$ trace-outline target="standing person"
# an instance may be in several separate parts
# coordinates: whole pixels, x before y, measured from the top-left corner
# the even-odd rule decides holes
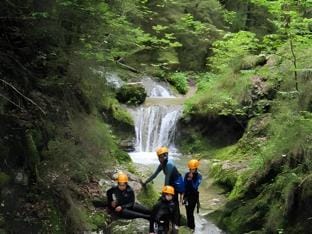
[[[170,185],[174,187],[176,192],[174,198],[174,200],[178,202],[178,194],[184,192],[184,184],[183,179],[181,175],[171,159],[169,159],[168,154],[168,148],[166,147],[159,147],[156,151],[160,164],[159,165],[153,174],[144,182],[143,181],[143,186],[152,181],[162,170],[165,175],[165,178],[164,185]]]
[[[199,161],[195,159],[191,159],[188,163],[189,172],[186,173],[184,178],[185,190],[183,201],[183,205],[184,203],[186,208],[187,222],[187,226],[191,229],[195,229],[194,215],[194,211],[196,204],[197,206],[197,214],[199,211],[199,193],[198,188],[201,182],[202,178],[201,174],[198,172],[199,162]]]
[[[178,208],[176,202],[173,201],[173,197],[175,193],[174,188],[171,186],[163,186],[162,190],[162,194],[159,200],[154,206],[152,210],[150,222],[150,234],[166,234],[169,232],[170,228],[170,222],[173,232],[173,233],[177,233],[178,227],[179,217],[179,213]]]
[[[107,196],[108,208],[107,206],[109,212],[112,213],[118,217],[127,219],[142,218],[150,220],[150,213],[152,212],[145,207],[135,202],[135,197],[134,193],[132,189],[128,184],[128,176],[123,173],[119,173],[117,180],[118,185],[111,188],[106,192]]]

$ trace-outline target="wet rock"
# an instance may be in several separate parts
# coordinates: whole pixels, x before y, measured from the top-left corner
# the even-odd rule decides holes
[[[133,137],[131,138],[121,140],[118,144],[120,147],[122,149],[127,152],[132,152],[136,149],[134,147],[135,143],[134,140],[135,140]]]
[[[111,225],[110,226],[111,233],[126,234],[132,233],[143,234],[148,233],[149,229],[149,223],[148,221],[143,219],[125,220],[120,219],[120,220],[113,221]]]
[[[15,180],[14,180],[16,184],[18,184],[22,185],[27,186],[29,181],[28,176],[26,173],[22,172],[17,172],[15,176]]]

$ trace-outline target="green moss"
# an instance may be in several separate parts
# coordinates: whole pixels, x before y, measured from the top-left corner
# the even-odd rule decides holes
[[[87,217],[87,221],[90,225],[91,223],[92,230],[99,230],[107,227],[109,220],[110,222],[109,217],[107,213],[102,211],[98,211],[94,210],[96,211],[88,211]]]
[[[141,203],[150,208],[152,208],[155,203],[156,203],[160,196],[161,195],[157,192],[155,190],[153,186],[153,185],[148,184],[146,187],[146,189],[142,189],[140,193],[139,193],[137,198]]]
[[[57,137],[48,143],[48,149],[42,153],[46,160],[45,163],[40,165],[40,170],[43,176],[47,176],[46,179],[50,180],[47,171],[53,171],[59,174],[63,174],[64,173],[77,181],[87,181],[90,175],[98,174],[99,175],[103,173],[103,168],[108,168],[115,164],[118,159],[115,157],[120,157],[120,160],[127,161],[129,160],[127,155],[119,149],[115,141],[114,136],[108,126],[96,116],[81,116],[77,115],[66,127],[60,125],[57,129]]]
[[[3,172],[0,172],[0,188],[1,188],[7,184],[8,184],[10,180],[10,176]]]
[[[25,137],[26,150],[27,154],[27,165],[33,174],[33,175],[37,177],[38,175],[37,167],[40,161],[40,156],[35,143],[33,139],[33,137],[30,131],[27,131]]]
[[[122,123],[124,123],[131,126],[135,126],[134,125],[133,119],[127,110],[123,108],[119,105],[112,105],[111,107],[113,118]]]
[[[53,233],[60,234],[65,232],[65,227],[63,221],[63,217],[60,210],[59,211],[58,207],[55,207],[51,201],[48,208],[48,219],[43,220],[43,231],[47,233]]]
[[[216,183],[217,183],[223,186],[229,190],[233,190],[232,189],[235,185],[237,178],[237,172],[234,170],[227,170],[223,169],[223,167],[222,163],[213,163],[211,166],[210,174],[212,175]]]
[[[131,162],[131,158],[130,158],[129,154],[119,149],[117,149],[114,153],[115,158],[116,158],[119,163],[129,163]]]
[[[264,65],[266,63],[266,59],[264,55],[254,56],[256,55],[251,55],[244,57],[241,61],[240,69],[251,69],[259,65]]]

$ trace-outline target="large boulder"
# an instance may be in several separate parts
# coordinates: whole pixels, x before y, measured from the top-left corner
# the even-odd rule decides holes
[[[117,94],[117,98],[119,102],[131,105],[138,105],[143,103],[144,102],[147,95],[145,89],[142,84],[138,83],[129,83],[131,84],[126,84],[121,87],[118,91]]]

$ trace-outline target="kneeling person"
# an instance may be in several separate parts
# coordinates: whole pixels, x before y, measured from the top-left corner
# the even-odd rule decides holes
[[[176,203],[173,199],[175,193],[174,188],[175,187],[169,186],[163,186],[162,191],[162,195],[159,200],[154,206],[152,210],[151,218],[150,223],[150,233],[164,234],[168,233],[168,232],[170,228],[170,221],[172,225],[173,232],[177,231],[178,227],[179,219],[179,212],[178,207]]]
[[[118,217],[127,219],[142,218],[149,220],[150,218],[150,210],[143,206],[135,202],[135,197],[134,193],[132,189],[128,184],[128,177],[125,173],[120,173],[117,179],[118,185],[111,188],[107,191],[107,196],[108,208],[110,212],[118,216]]]

